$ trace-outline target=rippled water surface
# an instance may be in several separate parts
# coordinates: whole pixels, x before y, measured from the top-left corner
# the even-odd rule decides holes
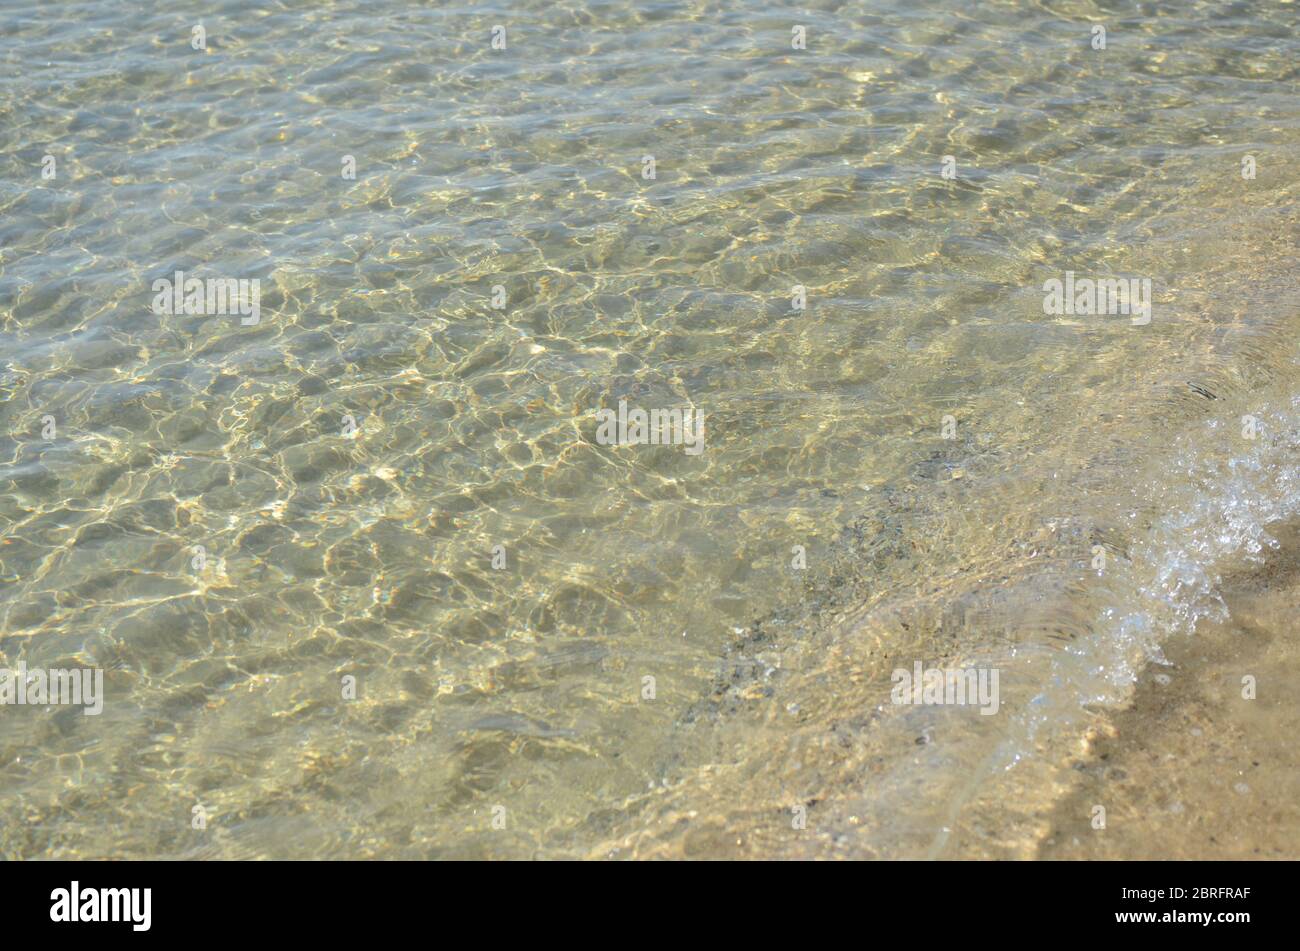
[[[69,707],[0,707],[0,855],[7,857],[436,857],[1027,854],[1039,835],[1034,816],[1061,793],[1056,754],[1086,732],[1090,708],[1120,701],[1163,642],[1218,611],[1216,578],[1268,550],[1268,526],[1300,509],[1296,280],[1300,51],[1297,3],[760,3],[210,3],[201,16],[149,4],[90,2],[0,6],[0,666],[105,668],[107,700],[98,718]],[[916,662],[1001,668],[1001,713],[890,705],[890,671]],[[1152,318],[1044,314],[1043,282],[1066,275],[1150,279]],[[261,281],[261,317],[155,313],[152,285],[177,273]],[[605,444],[595,414],[620,404],[702,412],[705,446]]]

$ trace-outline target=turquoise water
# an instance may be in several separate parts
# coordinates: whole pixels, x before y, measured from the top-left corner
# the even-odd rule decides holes
[[[1086,728],[1085,706],[1119,702],[1162,643],[1214,611],[1217,573],[1267,548],[1266,526],[1295,507],[1295,149],[1300,140],[1296,4],[1205,3],[570,4],[221,3],[192,15],[99,1],[0,10],[0,665],[104,668],[107,700],[100,717],[63,707],[0,707],[0,853],[8,857],[467,857],[1018,854],[1034,842],[1027,815],[1059,795],[1054,751]],[[1000,715],[890,705],[890,672],[918,661],[1002,668]],[[1043,285],[1066,275],[1150,280],[1152,317],[1044,313]],[[702,413],[703,448],[604,442],[596,414],[620,405]],[[201,279],[259,280],[259,313],[157,313],[154,284],[180,272]]]

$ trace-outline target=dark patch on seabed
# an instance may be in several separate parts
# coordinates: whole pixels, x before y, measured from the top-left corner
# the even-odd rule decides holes
[[[849,611],[875,601],[892,584],[908,576],[918,557],[917,539],[927,532],[927,511],[919,495],[928,491],[931,505],[941,504],[945,497],[945,482],[966,470],[998,459],[998,450],[981,450],[965,431],[962,438],[944,450],[936,450],[914,465],[906,478],[880,488],[878,505],[842,528],[829,547],[825,564],[807,568],[801,601],[775,609],[750,623],[725,649],[719,671],[708,694],[692,705],[679,719],[680,726],[733,714],[752,700],[772,696],[771,682],[782,675],[780,670],[756,658],[758,652],[780,648],[842,618]],[[940,623],[947,627],[964,619],[948,612]]]

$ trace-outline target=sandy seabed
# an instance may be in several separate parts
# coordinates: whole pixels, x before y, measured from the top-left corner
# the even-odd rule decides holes
[[[1167,665],[1154,664],[1142,675],[1131,705],[1104,718],[1086,755],[1073,764],[1079,779],[1077,788],[1059,801],[1037,857],[1049,859],[1300,859],[1300,751],[1296,739],[1300,734],[1300,655],[1294,634],[1300,607],[1300,522],[1272,528],[1279,543],[1258,569],[1223,578],[1221,589],[1230,617],[1222,622],[1202,621],[1194,635],[1173,638],[1165,646]],[[1105,807],[1105,829],[1094,829],[1094,809]],[[1246,676],[1255,678],[1255,699],[1244,698]]]

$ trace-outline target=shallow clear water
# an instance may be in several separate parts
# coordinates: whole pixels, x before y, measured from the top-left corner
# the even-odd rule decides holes
[[[1060,794],[1054,751],[1086,730],[1088,705],[1119,702],[1161,643],[1214,612],[1217,573],[1267,550],[1265,525],[1295,514],[1297,415],[1295,278],[1300,13],[1294,3],[818,3],[791,12],[758,3],[214,4],[202,17],[207,49],[193,50],[189,14],[100,1],[0,11],[0,665],[105,667],[108,701],[98,718],[68,708],[0,707],[0,853],[6,856],[365,857],[1018,854],[1034,842],[1033,811]],[[1002,713],[890,705],[891,670],[918,662],[1001,667]],[[155,313],[153,282],[176,273],[261,280],[261,318]],[[1150,279],[1153,317],[1045,315],[1043,284],[1066,275]],[[642,409],[695,407],[705,418],[705,447],[603,444],[596,412],[623,402]],[[791,829],[790,808],[803,803],[809,827]],[[792,25],[806,26],[807,50],[791,49]]]

